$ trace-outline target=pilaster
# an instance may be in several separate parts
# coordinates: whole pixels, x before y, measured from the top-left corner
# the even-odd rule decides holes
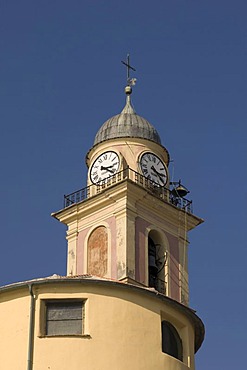
[[[70,225],[68,229],[66,238],[68,243],[67,260],[67,276],[75,275],[77,274],[77,270],[76,266],[77,266],[76,262],[77,256],[77,252],[78,232],[78,227],[77,220]]]

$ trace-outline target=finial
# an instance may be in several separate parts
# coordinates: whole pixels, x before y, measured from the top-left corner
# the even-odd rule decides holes
[[[131,86],[128,85],[125,87],[125,91],[126,95],[130,95],[132,93],[132,89]]]
[[[136,82],[136,78],[130,78],[130,70],[136,71],[136,69],[131,66],[130,63],[130,56],[131,55],[127,54],[127,58],[126,61],[121,61],[127,68],[127,86],[125,88],[125,92],[128,96],[129,95],[132,93],[132,87],[130,86],[134,86]]]

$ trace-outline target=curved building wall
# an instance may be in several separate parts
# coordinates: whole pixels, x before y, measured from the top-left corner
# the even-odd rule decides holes
[[[29,327],[29,312],[30,300],[28,290],[28,288],[23,288],[5,293],[0,293],[0,346],[1,350],[0,361],[0,369],[13,370],[22,370],[27,368],[28,339]]]
[[[33,370],[53,369],[66,370],[80,370],[84,368],[88,370],[131,369],[139,369],[146,370],[155,369],[159,370],[167,369],[177,370],[194,369],[194,326],[187,314],[183,312],[183,306],[163,301],[147,290],[120,283],[105,282],[71,281],[35,283],[33,289],[35,300],[35,309],[33,351]],[[26,285],[10,292],[5,290],[0,293],[0,311],[1,349],[0,368],[11,370],[24,370],[27,366],[28,340],[31,296]],[[47,303],[70,302],[83,302],[82,324],[83,328],[82,334],[72,334],[47,335],[46,326],[48,308]],[[169,355],[162,352],[161,335],[161,320],[169,321],[178,331],[183,343],[183,362]]]

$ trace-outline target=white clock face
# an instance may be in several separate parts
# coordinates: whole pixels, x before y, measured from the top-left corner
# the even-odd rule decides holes
[[[90,170],[90,176],[91,180],[94,184],[98,183],[102,183],[103,181],[117,173],[119,169],[120,161],[119,156],[113,151],[108,151],[103,153],[94,161],[94,162]]]
[[[164,163],[158,156],[151,152],[146,152],[141,156],[140,160],[140,164],[141,170],[144,176],[160,186],[165,186],[167,182],[168,178],[166,165]]]

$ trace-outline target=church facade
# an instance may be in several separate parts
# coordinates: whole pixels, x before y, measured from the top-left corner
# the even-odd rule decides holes
[[[189,306],[188,265],[188,232],[204,221],[193,214],[191,201],[186,199],[187,190],[179,183],[171,184],[169,176],[169,153],[163,145],[156,129],[144,118],[136,114],[131,103],[131,83],[125,88],[126,104],[122,112],[106,121],[98,131],[93,145],[86,155],[88,170],[87,187],[65,196],[63,209],[51,215],[67,226],[67,275],[39,279],[13,284],[0,288],[1,367],[10,370],[68,370],[97,370],[122,369],[157,370],[165,369],[176,370],[195,369],[194,358],[204,339],[204,326],[201,320]]]

